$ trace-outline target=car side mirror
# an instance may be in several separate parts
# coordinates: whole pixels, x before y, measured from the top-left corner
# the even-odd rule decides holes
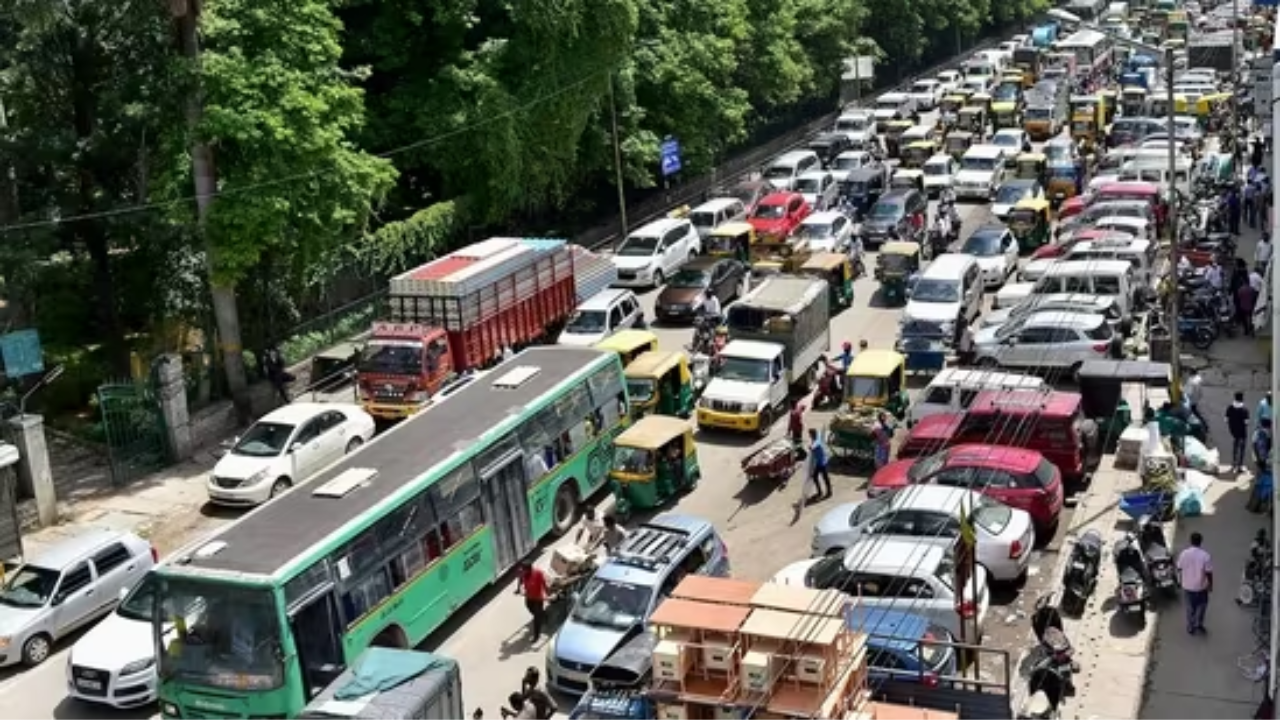
[[[130,588],[126,587],[120,590],[119,594],[119,599],[122,603],[129,594]]]
[[[304,445],[300,442],[294,442],[289,448],[289,453],[294,453],[301,449]]]

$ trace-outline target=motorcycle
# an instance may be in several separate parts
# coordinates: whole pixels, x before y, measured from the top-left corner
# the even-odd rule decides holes
[[[694,322],[694,335],[690,344],[685,347],[692,355],[705,355],[712,358],[717,357],[724,344],[723,339],[717,331],[719,327],[720,318],[716,317],[698,316]]]
[[[1119,583],[1116,591],[1117,611],[1123,613],[1134,613],[1139,616],[1140,622],[1145,623],[1145,612],[1150,592],[1148,567],[1138,539],[1133,533],[1127,533],[1116,545],[1113,552]]]
[[[1238,605],[1245,607],[1261,605],[1263,600],[1271,595],[1272,547],[1265,529],[1259,529],[1250,547],[1250,551],[1236,599]]]
[[[1139,535],[1141,552],[1146,561],[1152,581],[1156,588],[1168,593],[1176,593],[1177,583],[1173,557],[1170,551],[1160,522],[1149,516],[1139,520]]]
[[[1031,618],[1032,629],[1043,653],[1043,657],[1051,662],[1052,666],[1059,671],[1065,685],[1067,694],[1074,693],[1073,674],[1080,671],[1079,664],[1075,662],[1073,646],[1065,633],[1062,615],[1058,607],[1050,603],[1051,597],[1047,595],[1037,600],[1036,607]]]
[[[1063,578],[1063,589],[1062,608],[1072,614],[1077,615],[1083,613],[1085,604],[1096,588],[1098,576],[1100,572],[1103,543],[1101,535],[1095,530],[1088,530],[1074,542]]]
[[[1067,693],[1068,680],[1061,669],[1055,666],[1050,659],[1044,658],[1033,666],[1028,677],[1028,685],[1031,695],[1027,702],[1026,708],[1022,716],[1028,720],[1049,720],[1057,717],[1062,700]]]

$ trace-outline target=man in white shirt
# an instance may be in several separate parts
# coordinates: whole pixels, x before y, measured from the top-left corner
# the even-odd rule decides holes
[[[1263,292],[1263,278],[1256,267],[1249,272],[1248,281],[1250,285],[1257,294],[1261,296]]]
[[[1191,412],[1201,423],[1207,432],[1208,426],[1207,421],[1199,409],[1199,405],[1203,396],[1203,378],[1197,369],[1186,383],[1184,390],[1184,395]]]
[[[1193,532],[1190,539],[1191,545],[1179,553],[1176,564],[1185,598],[1187,625],[1188,634],[1205,633],[1204,618],[1213,584],[1213,566],[1210,554],[1202,548],[1203,538],[1199,532]]]
[[[708,290],[706,299],[704,300],[702,308],[705,316],[711,319],[718,319],[721,315],[721,306],[717,294],[712,290]]]
[[[1216,259],[1206,270],[1205,276],[1208,283],[1214,290],[1221,290],[1223,286],[1222,270]]]
[[[1271,258],[1272,248],[1268,232],[1263,232],[1255,248],[1255,266],[1260,270],[1264,270]]]

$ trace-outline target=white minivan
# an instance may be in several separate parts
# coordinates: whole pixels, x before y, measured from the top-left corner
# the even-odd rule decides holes
[[[613,254],[612,260],[617,272],[616,287],[659,287],[690,258],[701,252],[701,240],[696,229],[688,218],[663,218],[652,222],[632,232]]]
[[[948,253],[938,256],[924,270],[909,290],[909,300],[900,320],[903,325],[924,323],[936,326],[949,343],[953,339],[958,320],[962,316],[971,322],[981,312],[983,297],[983,283],[981,270],[974,256]]]
[[[947,368],[935,375],[923,392],[920,399],[911,405],[908,416],[908,427],[927,417],[939,414],[964,412],[980,392],[988,390],[1003,391],[1040,391],[1046,388],[1045,380],[1034,376],[1006,372],[957,368]]]
[[[982,201],[989,201],[1003,180],[1004,176],[1005,150],[997,145],[973,145],[961,157],[959,170],[954,179],[953,190],[958,199],[976,199]]]
[[[696,207],[690,211],[688,218],[694,226],[700,238],[705,239],[716,227],[729,222],[744,221],[747,215],[747,211],[743,201],[737,198],[714,198]]]

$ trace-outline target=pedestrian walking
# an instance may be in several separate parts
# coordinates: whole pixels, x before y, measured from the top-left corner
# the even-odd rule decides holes
[[[541,636],[545,617],[548,586],[546,577],[542,570],[526,560],[521,563],[516,590],[516,594],[524,596],[525,606],[531,616],[531,625],[530,630],[531,642],[537,642]],[[513,708],[520,708],[519,704],[513,704]]]
[[[1246,224],[1251,228],[1256,228],[1258,212],[1257,204],[1258,188],[1254,182],[1250,181],[1245,184],[1244,190],[1243,205]]]
[[[874,458],[876,469],[881,468],[888,464],[894,430],[888,413],[881,411],[878,416],[876,424],[872,434],[874,446]]]
[[[1204,621],[1210,594],[1213,587],[1213,568],[1211,556],[1203,547],[1203,538],[1200,532],[1192,532],[1190,539],[1191,545],[1180,552],[1177,559],[1177,568],[1186,603],[1187,633],[1193,634],[1206,632]]]
[[[289,404],[291,400],[285,387],[296,378],[287,371],[283,357],[278,348],[274,346],[266,350],[264,365],[268,379],[283,404]]]
[[[797,401],[793,405],[788,418],[788,435],[794,448],[803,455],[804,450],[803,445],[805,428],[804,417],[806,406],[801,402]]]
[[[1192,415],[1197,418],[1204,428],[1206,433],[1208,433],[1208,422],[1204,415],[1200,412],[1199,405],[1203,397],[1203,378],[1199,370],[1194,370],[1192,375],[1187,381],[1184,390],[1184,395]]]
[[[829,457],[823,439],[817,430],[812,428],[808,430],[810,441],[810,454],[811,460],[810,467],[811,479],[816,491],[811,501],[819,500],[824,497],[829,498],[833,495],[828,465]]]
[[[1272,245],[1270,241],[1270,236],[1268,232],[1263,231],[1255,248],[1255,267],[1259,273],[1265,273],[1265,270],[1271,258],[1272,250]]]
[[[1241,205],[1241,199],[1238,187],[1232,187],[1229,191],[1227,197],[1227,203],[1229,226],[1229,232],[1234,235],[1240,235]]]
[[[1260,420],[1254,432],[1252,442],[1257,471],[1257,475],[1261,476],[1270,469],[1270,455],[1272,451],[1273,441],[1270,420]]]
[[[554,715],[557,709],[556,703],[540,686],[540,673],[536,667],[528,667],[522,680],[522,694],[525,700],[532,703],[536,708],[538,720],[550,720]]]
[[[1245,458],[1245,450],[1249,432],[1248,427],[1250,414],[1244,402],[1244,392],[1235,392],[1234,400],[1225,412],[1225,419],[1232,438],[1232,472],[1237,473],[1242,471]]]
[[[1253,316],[1258,293],[1251,283],[1243,283],[1235,292],[1235,303],[1236,321],[1240,326],[1245,337],[1250,337],[1254,336],[1253,325]]]
[[[1269,422],[1272,420],[1271,393],[1267,392],[1260,400],[1257,407],[1257,414],[1259,421],[1265,420]]]

